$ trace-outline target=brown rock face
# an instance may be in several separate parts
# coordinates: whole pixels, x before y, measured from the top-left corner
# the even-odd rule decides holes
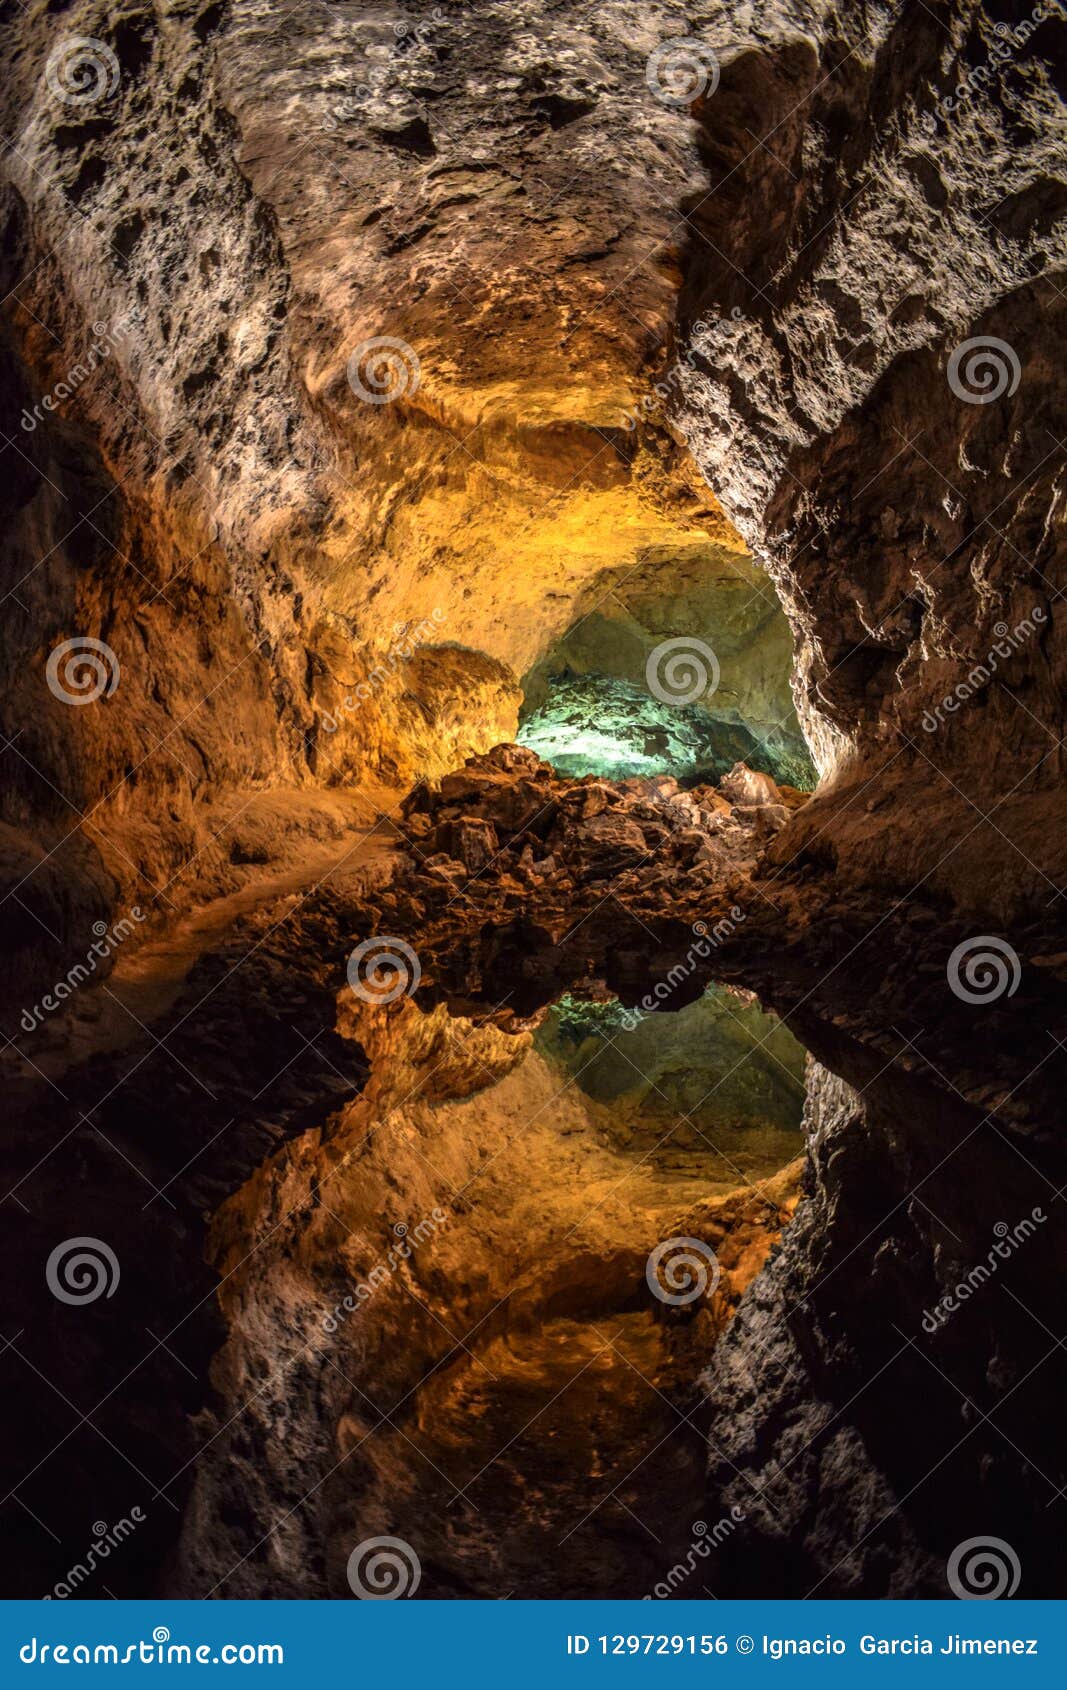
[[[381,1533],[411,1540],[427,1597],[540,1595],[945,1595],[958,1544],[1003,1539],[1023,1597],[1062,1591],[1063,1139],[1067,997],[1062,339],[1064,335],[1063,8],[717,0],[699,14],[617,0],[324,6],[315,0],[79,0],[14,10],[5,24],[2,376],[4,582],[0,898],[6,935],[3,1340],[6,1403],[2,1595],[55,1590],[97,1520],[147,1513],[137,1554],[108,1562],[116,1595],[350,1596],[352,1549]],[[641,691],[648,777],[566,779],[515,738],[566,682],[594,730],[598,682]],[[761,1111],[796,1089],[786,1030],[810,1052],[802,1174],[782,1118],[761,1138],[723,1067],[717,1117],[686,1089],[705,1069],[666,1027],[720,987],[710,1045],[736,1038]],[[686,705],[725,734],[720,777],[671,767],[659,654],[694,642],[704,670]],[[582,1089],[566,1020],[603,1012],[612,1061],[646,1063],[633,1088]],[[668,1239],[715,1261],[691,1303],[664,1301],[647,1264]],[[111,1295],[57,1295],[57,1250],[88,1239]],[[684,1578],[700,1488],[703,1521],[730,1520],[729,1548]],[[822,778],[810,798],[802,786],[803,731]]]

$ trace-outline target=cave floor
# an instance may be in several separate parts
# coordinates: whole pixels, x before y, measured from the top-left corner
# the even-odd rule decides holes
[[[387,873],[388,858],[396,851],[398,837],[388,818],[397,796],[380,789],[344,798],[316,794],[315,807],[327,816],[326,840],[307,830],[308,802],[305,794],[281,792],[232,795],[221,816],[270,813],[274,826],[273,857],[245,866],[239,887],[204,900],[193,897],[181,914],[161,927],[158,920],[147,930],[143,943],[118,949],[110,975],[73,996],[69,1008],[45,1021],[34,1038],[33,1055],[37,1069],[52,1079],[97,1055],[114,1054],[136,1042],[145,1029],[165,1016],[178,999],[191,971],[200,958],[226,944],[242,921],[265,909],[277,910],[278,899],[306,897],[337,875],[364,869]],[[278,817],[287,813],[293,818],[295,842],[282,849],[277,836]],[[219,826],[220,835],[228,832],[225,818]]]

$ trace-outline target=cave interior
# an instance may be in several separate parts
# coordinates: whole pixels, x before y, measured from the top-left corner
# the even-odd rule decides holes
[[[1064,479],[1064,18],[966,1],[708,7],[696,35],[683,8],[607,0],[323,6],[312,0],[70,0],[9,18],[3,195],[4,663],[0,829],[5,1097],[0,1353],[6,1407],[0,1545],[5,1597],[924,1597],[969,1594],[969,1549],[995,1557],[995,1594],[1063,1595],[1066,966]]]

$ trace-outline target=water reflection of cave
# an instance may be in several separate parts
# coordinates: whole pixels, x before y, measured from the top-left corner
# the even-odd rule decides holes
[[[361,1453],[358,1485],[349,1472],[338,1542],[344,1547],[385,1530],[419,1546],[422,1597],[638,1598],[653,1591],[685,1554],[701,1517],[708,1427],[698,1380],[741,1297],[763,1266],[799,1200],[805,1053],[781,1023],[746,993],[714,986],[684,1008],[634,1016],[615,1000],[564,996],[550,1007],[531,1037],[406,1004],[395,1016],[360,1006],[354,1026],[371,1055],[372,1078],[343,1130],[360,1144],[373,1123],[382,1185],[372,1186],[373,1155],[321,1216],[361,1279],[388,1250],[395,1215],[419,1214],[408,1192],[444,1167],[460,1191],[437,1190],[442,1220],[419,1242],[403,1285],[397,1272],[340,1331],[342,1376],[359,1387],[345,1420],[345,1436]],[[696,1275],[675,1304],[653,1291],[648,1262],[671,1241],[697,1245]],[[369,1441],[366,1413],[386,1378],[406,1405],[402,1424],[387,1417]],[[672,1594],[684,1600],[712,1597],[721,1571],[709,1565]],[[387,1095],[404,1101],[383,1113]]]
[[[660,1153],[694,1162],[694,1172],[707,1190],[730,1190],[745,1182],[768,1178],[798,1155],[805,1090],[805,1052],[786,1026],[746,994],[713,984],[700,998],[679,1010],[638,1016],[615,1000],[593,1002],[566,995],[553,1006],[535,1036],[535,1049],[574,1079],[613,1150],[646,1158]]]
[[[739,760],[804,790],[814,785],[814,772],[795,713],[790,687],[793,659],[791,631],[769,580],[746,555],[710,545],[680,556],[648,556],[617,588],[602,596],[526,675],[518,738],[566,775],[616,778],[668,773],[689,784],[717,780]],[[680,685],[666,684],[671,647],[685,668]]]

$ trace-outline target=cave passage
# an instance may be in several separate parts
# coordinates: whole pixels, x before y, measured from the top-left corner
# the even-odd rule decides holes
[[[578,620],[525,676],[517,739],[567,776],[599,775],[614,780],[661,774],[672,774],[684,785],[718,781],[737,761],[801,790],[811,790],[817,778],[791,701],[792,636],[766,576],[760,583],[739,572],[739,560],[731,559],[729,569],[707,570],[711,579],[665,560],[654,571],[646,566],[606,602]]]

